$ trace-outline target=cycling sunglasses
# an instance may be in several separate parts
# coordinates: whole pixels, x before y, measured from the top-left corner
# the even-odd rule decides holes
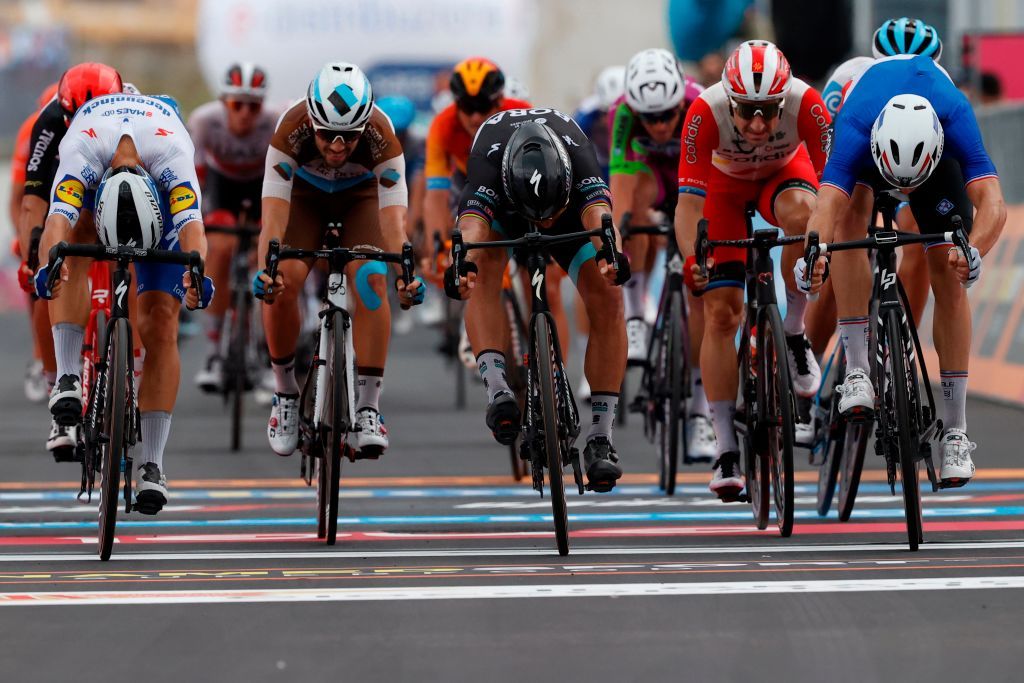
[[[456,107],[462,112],[468,115],[479,114],[488,114],[494,111],[498,107],[498,102],[489,98],[473,97],[466,97],[456,101]]]
[[[674,107],[669,109],[657,112],[640,113],[639,115],[642,121],[649,124],[665,123],[671,121],[679,111],[679,109]]]
[[[253,113],[258,113],[262,108],[263,104],[259,101],[227,100],[225,101],[228,108],[235,112],[240,112],[246,109]]]
[[[738,116],[745,120],[752,120],[755,116],[760,115],[767,121],[780,116],[784,104],[784,100],[772,102],[748,102],[736,100],[731,100],[732,107]]]
[[[316,137],[327,144],[333,144],[339,137],[346,144],[351,144],[358,140],[363,133],[363,129],[353,130],[336,130],[325,128],[314,128]]]

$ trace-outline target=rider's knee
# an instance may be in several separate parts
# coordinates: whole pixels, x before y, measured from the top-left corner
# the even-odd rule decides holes
[[[705,298],[704,307],[705,330],[720,335],[734,335],[739,326],[743,312],[739,289],[735,289],[735,295],[731,295],[732,288],[723,288],[719,296]]]
[[[154,348],[176,346],[178,333],[178,314],[181,306],[169,295],[155,294],[140,305],[139,318],[139,333],[147,351],[152,352]]]
[[[388,266],[384,263],[377,261],[368,261],[358,266],[355,273],[355,289],[359,302],[360,307],[368,311],[376,311],[386,307],[387,298],[386,293]]]

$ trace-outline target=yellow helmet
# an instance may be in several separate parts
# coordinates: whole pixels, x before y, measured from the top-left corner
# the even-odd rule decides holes
[[[495,102],[502,97],[505,83],[504,75],[498,66],[490,60],[479,57],[472,57],[460,62],[454,67],[450,82],[450,88],[460,109],[485,112],[492,109]]]

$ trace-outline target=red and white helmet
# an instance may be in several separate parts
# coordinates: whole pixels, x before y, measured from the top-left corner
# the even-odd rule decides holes
[[[266,73],[263,69],[251,62],[234,63],[226,70],[220,93],[221,97],[230,98],[246,99],[258,101],[263,99],[266,95],[267,83]]]
[[[732,54],[727,61],[722,75],[722,83],[730,98],[751,101],[770,101],[783,99],[790,89],[792,82],[790,65],[781,51],[772,43],[760,39],[742,43]]]

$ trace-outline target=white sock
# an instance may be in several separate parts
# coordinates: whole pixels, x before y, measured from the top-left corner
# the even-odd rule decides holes
[[[943,426],[945,430],[952,429],[958,429],[966,431],[966,401],[968,378],[968,371],[940,371],[940,378],[943,396],[944,413]]]
[[[141,413],[142,451],[142,455],[138,462],[139,466],[151,462],[156,464],[164,474],[163,455],[169,435],[172,417],[170,413],[162,411],[147,411]]]
[[[295,357],[294,354],[282,359],[271,359],[271,367],[275,380],[275,390],[277,394],[298,396],[300,390],[295,375]]]
[[[695,368],[691,370],[692,388],[692,393],[690,411],[690,415],[708,416],[709,406],[702,380],[702,373],[700,368]]]
[[[81,376],[81,355],[84,338],[84,327],[69,323],[58,323],[52,326],[57,365],[57,373],[58,377],[69,375]]]
[[[739,447],[733,419],[736,411],[735,401],[728,400],[724,401],[709,401],[712,422],[717,440],[717,452],[719,456],[726,452],[739,452]]]
[[[379,412],[379,401],[382,390],[383,378],[383,368],[363,368],[358,375],[358,386],[357,411],[367,408],[371,408]]]
[[[602,436],[611,441],[613,428],[619,397],[619,393],[593,393],[591,401],[592,415],[591,427],[587,438],[587,442],[598,436]]]
[[[646,291],[646,286],[647,274],[641,271],[633,273],[629,282],[624,286],[625,290],[624,295],[624,304],[625,320],[636,318],[644,319],[644,302]]]
[[[506,359],[503,353],[493,350],[484,350],[477,357],[478,370],[484,383],[489,405],[493,401],[496,395],[503,392],[511,393],[506,376]]]
[[[800,292],[793,292],[787,289],[786,293],[787,309],[785,317],[783,321],[783,328],[786,336],[792,336],[804,333],[805,328],[804,321],[804,316],[808,301],[806,296]]]
[[[839,318],[839,329],[846,356],[847,368],[847,375],[851,369],[858,368],[865,371],[869,369],[868,349],[869,345],[869,326],[867,317],[857,317],[853,318]]]

